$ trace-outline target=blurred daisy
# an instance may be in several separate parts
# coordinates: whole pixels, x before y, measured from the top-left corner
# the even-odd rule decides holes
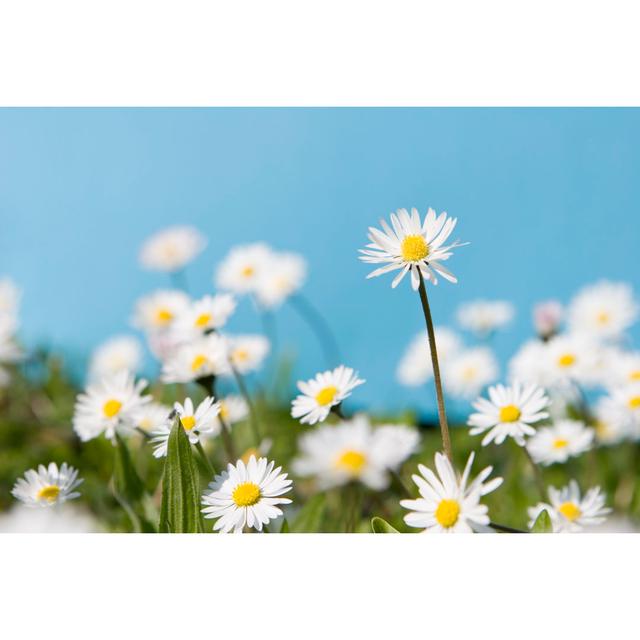
[[[225,338],[216,333],[212,333],[193,341],[176,347],[170,354],[163,364],[161,376],[162,381],[166,383],[185,383],[194,381],[208,376],[228,373],[229,369],[227,358],[227,344]]]
[[[545,340],[558,333],[563,318],[564,312],[562,305],[557,300],[550,300],[535,304],[533,311],[533,322],[535,330],[539,337]]]
[[[8,370],[1,365],[12,365],[20,361],[24,355],[22,350],[16,342],[14,334],[16,327],[15,320],[7,316],[4,317],[0,316],[0,387],[6,386],[10,381],[10,374]]]
[[[299,419],[302,424],[314,424],[325,420],[331,411],[332,407],[339,405],[343,400],[350,396],[353,389],[366,381],[359,378],[357,373],[351,368],[341,365],[333,370],[316,374],[315,378],[306,381],[298,381],[297,385],[301,393],[292,402],[291,417]]]
[[[526,446],[535,462],[546,466],[556,463],[566,462],[569,458],[578,456],[591,448],[594,437],[594,430],[586,427],[583,422],[565,419],[556,422],[550,426],[539,429],[528,442]]]
[[[481,443],[483,447],[494,441],[498,445],[502,444],[507,437],[512,437],[518,445],[524,446],[525,442],[524,435],[532,436],[537,432],[532,425],[544,419],[548,418],[549,414],[544,410],[549,404],[549,399],[542,388],[532,385],[523,386],[517,382],[508,387],[501,385],[491,386],[488,391],[489,399],[479,398],[472,404],[477,412],[470,415],[467,424],[471,426],[470,435],[477,435],[487,432]]]
[[[216,429],[219,423],[216,419],[220,411],[220,404],[215,402],[213,397],[206,397],[195,410],[191,398],[186,398],[183,404],[176,402],[174,408],[181,425],[185,431],[191,444],[197,444],[203,435],[211,435]],[[152,434],[151,443],[154,447],[153,457],[159,458],[167,455],[168,441],[173,425],[173,420],[165,420]]]
[[[299,441],[299,457],[294,460],[292,468],[296,474],[302,477],[316,477],[319,489],[325,489],[346,484],[352,481],[360,482],[374,490],[381,490],[387,487],[390,481],[389,471],[397,469],[416,449],[419,439],[416,431],[405,425],[386,425],[376,428],[372,427],[365,415],[357,415],[350,421],[332,425],[324,425],[303,435]]]
[[[260,443],[258,447],[251,447],[246,450],[245,451],[240,458],[247,465],[252,455],[257,459],[261,457],[266,457],[271,449],[273,444],[272,440],[268,438],[264,438]]]
[[[360,250],[360,259],[367,263],[389,263],[375,270],[366,277],[371,278],[393,271],[399,271],[392,283],[392,288],[396,287],[406,274],[410,272],[412,289],[418,290],[421,273],[424,279],[437,285],[437,274],[454,283],[458,282],[454,275],[441,264],[452,255],[451,250],[461,245],[458,241],[444,247],[444,244],[456,226],[457,219],[449,217],[443,212],[438,217],[433,209],[429,209],[423,223],[417,210],[413,208],[410,215],[406,209],[400,209],[394,214],[390,214],[392,229],[384,220],[380,221],[383,231],[370,226],[368,237],[371,242],[366,249]]]
[[[150,402],[141,406],[132,413],[131,420],[133,427],[149,433],[159,429],[167,423],[171,412],[171,408],[163,404],[154,402]]]
[[[588,337],[584,335],[568,334],[557,336],[544,343],[542,353],[543,358],[541,364],[543,368],[542,374],[546,379],[548,384],[566,384],[573,381],[589,386],[598,380],[599,369],[600,351],[597,345]]]
[[[622,421],[625,428],[631,437],[635,439],[640,436],[640,382],[636,382],[611,390],[607,403],[613,416],[614,412],[618,419]]]
[[[429,343],[426,331],[422,331],[416,335],[407,348],[399,363],[397,370],[397,378],[400,383],[406,386],[419,386],[424,384],[433,377],[433,373]],[[435,327],[434,331],[436,342],[439,362],[444,363],[462,348],[462,340],[454,331],[446,327]]]
[[[228,357],[231,363],[237,372],[244,374],[254,371],[260,368],[269,351],[270,346],[269,342],[265,337],[258,335],[236,335],[228,337]]]
[[[545,365],[546,353],[546,347],[544,342],[536,339],[527,341],[523,344],[509,361],[508,366],[509,379],[513,381],[517,380],[527,383],[543,386],[549,382],[548,369]]]
[[[177,317],[188,309],[190,304],[189,296],[182,291],[174,290],[159,290],[139,299],[135,306],[133,321],[134,326],[148,333],[168,330]]]
[[[0,315],[11,318],[17,317],[21,294],[20,290],[14,282],[9,277],[4,277],[0,279]]]
[[[227,470],[216,476],[202,497],[204,518],[217,519],[213,531],[241,533],[245,526],[261,531],[269,521],[278,517],[283,513],[279,505],[291,503],[291,499],[281,497],[291,490],[291,481],[280,467],[274,468],[275,463],[262,457],[257,460],[251,455],[247,464],[240,460],[234,465],[228,463]]]
[[[172,272],[180,270],[202,252],[206,245],[206,238],[196,229],[189,226],[175,226],[163,230],[151,236],[142,246],[139,257],[140,263],[147,269],[166,272]]]
[[[87,510],[77,506],[73,503],[66,504],[64,508],[56,509],[32,509],[20,503],[13,506],[8,512],[0,514],[0,533],[29,533],[46,534],[69,533],[99,533],[102,528],[99,522]]]
[[[221,430],[221,420],[229,427],[246,419],[249,414],[249,408],[247,403],[242,396],[230,394],[220,400],[220,410],[218,418],[216,419],[217,423],[216,433]]]
[[[128,372],[124,371],[102,379],[88,386],[85,393],[79,395],[75,405],[73,420],[73,428],[82,441],[89,441],[104,432],[107,438],[112,439],[117,431],[128,433],[133,429],[132,416],[143,404],[151,401],[151,396],[142,396],[141,392],[147,385],[146,380],[141,380],[136,383],[134,377]]]
[[[484,468],[473,482],[469,483],[469,476],[475,453],[471,453],[466,464],[462,477],[458,477],[447,457],[440,453],[435,453],[435,465],[438,475],[422,464],[417,465],[421,475],[414,474],[412,478],[417,486],[421,497],[417,499],[401,500],[400,505],[410,511],[404,518],[406,524],[412,527],[421,528],[427,533],[470,533],[474,531],[487,531],[489,523],[488,507],[480,503],[481,497],[497,489],[502,483],[503,478],[495,478],[485,483],[492,471],[492,467]]]
[[[640,352],[625,352],[617,348],[611,348],[606,350],[606,365],[605,386],[611,387],[616,386],[623,386],[637,382],[640,383]]]
[[[503,327],[511,322],[515,314],[514,306],[510,303],[505,301],[498,301],[478,300],[461,305],[458,309],[456,315],[459,325],[463,328],[469,330],[480,336],[486,336]]]
[[[143,354],[142,345],[134,336],[115,336],[97,347],[92,354],[89,366],[89,378],[94,380],[124,371],[134,373],[138,371],[142,363]]]
[[[594,410],[595,420],[595,433],[598,443],[602,445],[610,445],[617,444],[628,438],[633,438],[635,435],[635,430],[630,422],[627,412],[614,400],[608,396],[603,396],[596,402]]]
[[[214,296],[207,295],[191,303],[181,311],[173,325],[173,331],[178,334],[178,341],[187,341],[199,337],[212,330],[222,328],[236,309],[236,300],[231,294],[218,294]]]
[[[263,269],[257,282],[255,291],[258,302],[265,308],[273,308],[279,306],[290,296],[301,288],[305,280],[307,268],[306,262],[302,256],[292,253],[277,253],[272,256],[267,269]]]
[[[81,493],[73,491],[82,483],[82,479],[78,479],[78,471],[64,462],[59,468],[53,461],[46,467],[40,464],[37,470],[31,469],[24,474],[24,478],[18,479],[13,488],[12,495],[29,507],[49,507],[79,497]]]
[[[265,244],[259,243],[234,247],[227,255],[216,271],[215,282],[218,288],[240,294],[256,292],[259,283],[270,267],[273,257],[273,251]]]
[[[605,507],[606,496],[601,492],[599,487],[591,488],[582,499],[577,481],[573,480],[568,485],[559,490],[553,487],[549,487],[548,492],[550,503],[540,503],[528,509],[530,520],[529,525],[530,529],[543,509],[547,510],[551,519],[554,532],[576,532],[582,530],[585,526],[596,525],[605,521],[605,517],[611,510]]]
[[[600,339],[615,339],[621,337],[625,331],[637,320],[640,308],[634,297],[632,287],[625,283],[616,283],[605,281],[601,281],[584,288],[575,296],[568,306],[567,316],[569,331],[577,333],[584,333]]]
[[[444,388],[447,392],[456,398],[468,399],[478,395],[486,385],[494,381],[498,376],[498,363],[492,351],[485,347],[477,347],[460,351],[447,361],[442,362]]]

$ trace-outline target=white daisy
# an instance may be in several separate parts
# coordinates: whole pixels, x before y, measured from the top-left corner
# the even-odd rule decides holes
[[[583,288],[573,299],[569,305],[567,315],[569,330],[575,333],[584,333],[599,339],[618,339],[637,320],[640,308],[634,297],[632,287],[625,283],[616,283],[605,281],[601,281]]]
[[[623,386],[634,383],[640,382],[640,352],[626,352],[616,348],[610,348],[605,351],[606,370],[604,377],[604,386],[609,387]]]
[[[469,399],[479,394],[486,385],[496,380],[499,372],[497,361],[492,351],[486,347],[475,347],[477,348],[465,349],[456,353],[448,360],[442,363],[444,389],[455,398]]]
[[[498,301],[478,300],[463,304],[458,309],[456,315],[459,325],[463,328],[473,332],[480,336],[486,336],[507,325],[511,322],[515,314],[515,308],[512,304],[506,301]]]
[[[163,404],[152,402],[143,405],[134,411],[131,416],[131,422],[133,427],[148,433],[158,430],[168,422],[171,408]]]
[[[275,462],[268,462],[267,458],[262,457],[257,460],[253,455],[246,464],[241,459],[234,465],[228,463],[227,470],[216,476],[209,486],[209,491],[202,495],[203,513],[205,518],[217,519],[213,531],[242,533],[244,527],[254,528],[259,531],[271,520],[283,515],[279,505],[289,504],[291,499],[280,497],[291,490],[291,482],[286,473],[281,473],[282,467],[274,468]]]
[[[7,277],[0,278],[0,315],[5,317],[14,318],[17,316],[20,303],[21,291],[13,281]]]
[[[595,405],[594,411],[595,419],[595,432],[598,443],[602,445],[612,445],[617,444],[629,438],[633,439],[640,435],[634,427],[630,419],[627,410],[620,403],[609,396],[604,396],[599,398]]]
[[[406,386],[419,386],[424,384],[433,377],[430,349],[428,338],[426,331],[421,331],[416,335],[407,348],[399,363],[396,374],[399,382]],[[438,358],[441,364],[447,361],[462,348],[462,340],[454,331],[446,327],[435,327],[434,331],[437,348]]]
[[[290,296],[301,288],[305,280],[307,268],[306,262],[302,256],[292,253],[276,253],[272,257],[267,268],[262,270],[257,282],[255,291],[258,302],[265,308],[273,308],[279,306]]]
[[[134,336],[114,336],[96,348],[92,354],[89,366],[89,378],[93,380],[116,374],[124,370],[133,373],[138,371],[142,363],[143,354],[142,345]]]
[[[151,401],[151,396],[142,396],[141,392],[147,385],[146,380],[141,380],[136,383],[134,377],[128,372],[124,371],[102,379],[88,386],[85,393],[79,395],[75,405],[73,420],[73,428],[82,441],[87,441],[99,436],[103,431],[108,439],[112,439],[117,431],[128,433],[134,428],[132,416],[143,404]]]
[[[237,372],[244,374],[254,371],[260,368],[269,351],[270,346],[269,342],[264,336],[256,335],[236,335],[227,337],[228,357],[231,363]]]
[[[537,339],[525,341],[509,361],[508,366],[508,378],[512,381],[518,380],[525,383],[536,384],[542,386],[546,385],[549,381],[548,368],[545,364],[546,354],[546,350],[545,343]]]
[[[488,507],[480,503],[481,497],[497,489],[502,483],[503,479],[499,477],[485,483],[492,471],[492,467],[487,467],[469,484],[469,476],[475,453],[470,454],[461,478],[458,477],[447,457],[440,453],[435,453],[435,465],[438,476],[421,463],[418,467],[421,475],[414,474],[412,478],[418,487],[421,498],[400,501],[401,506],[411,511],[404,518],[406,524],[412,527],[421,528],[427,533],[470,533],[474,531],[486,531],[489,524]]]
[[[441,264],[452,255],[452,249],[462,245],[457,242],[444,247],[444,243],[455,228],[458,219],[448,217],[444,211],[438,217],[433,209],[429,209],[423,223],[418,212],[414,207],[409,215],[406,209],[400,209],[394,214],[390,214],[393,230],[384,220],[380,221],[383,231],[370,226],[368,236],[371,242],[366,249],[360,250],[362,261],[369,263],[390,263],[385,266],[374,270],[366,278],[371,278],[396,270],[401,271],[392,281],[392,288],[396,287],[406,274],[410,271],[412,288],[417,291],[419,284],[419,275],[437,285],[437,274],[454,283],[458,282],[454,275]]]
[[[192,445],[197,444],[203,435],[213,435],[219,424],[216,418],[220,411],[220,403],[216,403],[212,397],[206,397],[195,410],[191,398],[186,398],[183,404],[176,402],[173,407]],[[168,441],[173,425],[173,420],[165,420],[152,434],[151,444],[155,447],[153,453],[154,457],[159,458],[167,455]]]
[[[74,503],[69,503],[59,509],[32,509],[20,503],[13,506],[8,512],[0,514],[0,533],[26,533],[47,534],[70,533],[100,533],[102,528],[100,523],[85,509],[77,507]]]
[[[172,330],[176,333],[178,342],[191,340],[213,330],[222,328],[236,309],[236,301],[232,294],[218,294],[214,296],[207,295],[191,303],[180,312],[172,326]]]
[[[563,319],[564,311],[561,303],[555,300],[548,300],[535,305],[533,311],[533,321],[534,327],[538,336],[543,339],[547,339],[558,333],[561,324]]]
[[[231,250],[217,269],[215,277],[215,283],[218,288],[240,294],[256,292],[258,284],[269,268],[273,257],[273,252],[266,244],[260,243],[236,246]]]
[[[544,419],[548,418],[549,414],[544,410],[549,404],[549,399],[542,388],[532,385],[523,386],[517,382],[508,388],[500,384],[489,388],[489,399],[479,398],[472,405],[478,412],[470,415],[467,424],[471,426],[470,435],[477,435],[488,431],[483,439],[481,445],[485,446],[493,441],[498,445],[502,444],[507,437],[511,437],[522,447],[525,443],[524,435],[532,436],[537,432],[532,425]]]
[[[620,387],[611,390],[608,399],[608,403],[612,416],[615,413],[620,421],[622,421],[627,432],[634,439],[640,438],[640,382],[635,382],[630,384]]]
[[[586,427],[583,422],[565,419],[556,422],[550,426],[539,429],[528,442],[526,446],[535,462],[546,466],[556,463],[566,462],[569,458],[578,456],[591,448],[594,437],[594,430]]]
[[[314,424],[325,420],[331,411],[332,407],[339,405],[343,400],[350,396],[353,389],[366,381],[359,378],[357,373],[351,368],[341,365],[333,370],[316,374],[315,378],[306,381],[298,381],[297,385],[301,393],[292,402],[291,417],[299,419],[302,424]]]
[[[292,468],[297,475],[304,477],[315,477],[319,488],[323,489],[344,485],[352,481],[357,481],[374,490],[382,490],[390,484],[389,471],[395,469],[415,451],[419,438],[416,431],[405,425],[386,425],[376,428],[372,427],[367,417],[363,415],[356,415],[352,420],[334,425],[324,425],[303,435],[299,441],[299,457],[294,460]]]
[[[166,272],[173,272],[181,269],[203,251],[206,245],[206,238],[196,229],[189,226],[174,226],[155,233],[142,246],[139,257],[140,263],[147,269]]]
[[[599,487],[591,488],[581,500],[580,490],[576,481],[572,480],[569,484],[560,490],[550,486],[548,492],[550,503],[540,503],[528,509],[530,520],[529,525],[530,529],[542,510],[546,509],[550,517],[554,532],[576,532],[582,530],[584,526],[596,525],[605,521],[605,517],[611,510],[605,507],[606,496],[601,492]]]
[[[189,308],[190,302],[189,296],[180,290],[159,290],[141,298],[136,302],[133,320],[133,325],[147,333],[153,334],[160,331],[167,331],[178,316]]]
[[[188,383],[212,375],[221,375],[229,372],[229,366],[227,358],[227,344],[225,338],[215,332],[193,341],[176,347],[169,355],[163,364],[161,376],[162,381],[166,383]]]
[[[49,507],[55,504],[60,504],[80,496],[79,492],[73,491],[82,483],[82,479],[78,479],[78,471],[64,462],[59,468],[53,461],[46,467],[40,464],[37,470],[31,469],[26,472],[23,477],[17,480],[11,493],[14,497],[30,507]]]
[[[249,414],[249,408],[247,403],[242,396],[230,394],[220,400],[220,411],[217,420],[218,425],[217,432],[222,428],[221,419],[229,427],[246,419]]]
[[[555,336],[543,345],[541,365],[543,369],[543,375],[546,379],[546,384],[556,384],[565,385],[571,382],[576,382],[586,386],[591,386],[598,382],[600,375],[599,367],[601,358],[601,351],[598,345],[586,335],[568,334]]]

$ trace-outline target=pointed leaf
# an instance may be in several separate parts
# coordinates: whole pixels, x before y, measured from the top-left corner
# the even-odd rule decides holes
[[[298,513],[294,520],[288,524],[291,533],[315,533],[319,532],[325,508],[325,494],[317,494],[306,503]]]
[[[547,510],[543,509],[538,516],[535,521],[531,529],[531,533],[552,533],[553,529],[551,519]]]
[[[376,516],[372,518],[371,522],[371,526],[373,533],[401,533],[397,530],[386,521],[382,518]]]

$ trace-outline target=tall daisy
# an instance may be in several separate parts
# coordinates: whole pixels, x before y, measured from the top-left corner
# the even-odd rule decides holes
[[[164,383],[185,383],[190,382],[213,375],[221,375],[229,372],[229,364],[227,358],[227,344],[225,338],[215,332],[179,346],[174,349],[163,363],[161,377]]]
[[[325,420],[334,406],[338,406],[345,398],[350,397],[352,390],[366,381],[359,378],[357,373],[351,368],[341,365],[331,371],[320,372],[312,379],[306,381],[300,381],[296,384],[301,392],[293,401],[291,412],[292,417],[300,420],[302,424],[314,424]]]
[[[46,467],[40,464],[37,470],[31,469],[26,472],[23,477],[17,480],[11,493],[14,497],[30,507],[49,507],[79,497],[81,493],[74,491],[84,480],[78,478],[78,471],[64,462],[59,468],[53,461]]]
[[[245,526],[260,531],[269,521],[283,515],[279,505],[292,503],[290,499],[281,496],[290,491],[292,482],[280,467],[274,468],[275,464],[262,457],[256,460],[255,456],[251,456],[247,464],[239,459],[235,465],[228,464],[227,469],[215,477],[202,497],[204,518],[217,519],[213,531],[241,533]]]
[[[218,294],[214,296],[207,295],[191,303],[182,309],[173,324],[172,330],[177,334],[177,341],[188,341],[201,336],[213,330],[222,328],[236,309],[236,299],[230,294]]]
[[[155,233],[144,243],[140,251],[139,258],[141,264],[145,269],[167,272],[174,272],[180,270],[202,252],[206,245],[206,238],[196,229],[189,226],[174,226]]]
[[[547,418],[549,414],[545,410],[549,404],[549,399],[544,390],[536,385],[528,385],[524,386],[516,382],[511,386],[498,385],[488,388],[489,399],[480,397],[473,403],[476,413],[471,414],[467,422],[471,427],[470,434],[477,435],[487,432],[481,443],[484,447],[493,441],[498,445],[503,443],[507,437],[512,437],[520,446],[524,446],[525,442],[524,436],[532,436],[537,432],[532,425]]]
[[[444,454],[435,453],[435,464],[438,475],[422,464],[418,465],[420,475],[414,474],[412,478],[417,486],[421,497],[417,499],[401,500],[400,505],[410,511],[403,519],[411,527],[421,528],[427,533],[470,533],[474,531],[486,531],[489,524],[488,507],[480,503],[481,498],[499,487],[502,483],[502,478],[495,478],[485,483],[492,471],[492,467],[487,467],[469,484],[469,476],[475,453],[470,454],[462,476],[458,477],[452,465]]]
[[[139,340],[133,336],[124,335],[115,336],[98,346],[93,352],[89,366],[89,377],[93,380],[116,374],[124,370],[133,373],[138,371],[142,363],[143,355],[142,346]]]
[[[458,351],[454,355],[443,362],[443,373],[444,387],[451,396],[462,399],[470,399],[480,393],[486,385],[495,381],[499,373],[498,362],[492,350],[487,347],[475,347]]]
[[[241,374],[249,373],[260,368],[270,349],[270,342],[264,336],[248,334],[246,335],[239,335],[227,336],[227,350],[228,358],[234,369]]]
[[[239,294],[243,294],[256,292],[260,282],[268,271],[273,257],[273,253],[270,247],[262,243],[256,243],[247,245],[242,245],[232,248],[217,269],[214,279],[216,286],[220,289]]]
[[[584,527],[600,524],[605,521],[605,516],[612,510],[605,507],[606,495],[600,491],[600,487],[590,488],[582,498],[577,481],[571,480],[568,485],[559,490],[553,487],[548,488],[549,503],[539,503],[534,507],[527,509],[530,518],[529,527],[531,527],[542,510],[546,509],[550,516],[554,532],[580,532]]]
[[[556,463],[566,462],[571,457],[576,457],[590,449],[594,438],[594,430],[585,426],[583,422],[565,419],[555,422],[550,426],[539,429],[526,444],[534,462],[547,466]]]
[[[152,334],[169,330],[177,317],[183,313],[189,308],[190,302],[189,296],[183,292],[178,290],[167,289],[157,291],[142,297],[136,302],[132,322],[135,327]]]
[[[290,253],[274,253],[267,268],[262,271],[256,283],[255,293],[258,301],[263,307],[270,309],[280,306],[285,300],[301,288],[305,280],[307,268],[304,258],[298,254]]]
[[[220,411],[217,420],[218,425],[215,432],[219,432],[222,427],[222,421],[228,427],[244,420],[249,416],[249,407],[245,399],[239,395],[229,394],[220,400]]]
[[[463,328],[473,332],[481,337],[487,336],[509,324],[512,320],[515,314],[515,308],[510,302],[499,300],[492,301],[486,300],[478,300],[462,304],[457,310],[456,315],[459,325]]]

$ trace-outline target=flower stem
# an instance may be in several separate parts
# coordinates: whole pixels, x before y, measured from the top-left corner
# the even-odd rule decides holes
[[[229,427],[219,413],[218,418],[221,424],[221,436],[227,457],[229,462],[233,464],[238,460]],[[215,399],[217,398],[216,387],[216,377],[212,375],[200,378],[196,381],[208,393]]]
[[[211,477],[215,477],[215,471],[200,441],[198,441],[195,446],[207,470]]]
[[[451,444],[446,414],[445,404],[441,380],[434,329],[432,318],[423,277],[420,272],[419,293],[427,329],[434,379],[436,390],[439,420],[444,450],[449,460],[453,463]]]
[[[245,383],[243,377],[229,359],[229,363],[241,394],[247,403],[249,410],[250,420],[249,420],[256,446],[259,447],[261,441],[261,437],[256,410]]]
[[[545,500],[546,488],[540,467],[536,463],[533,459],[529,451],[526,446],[521,447],[523,450],[528,461],[533,470],[535,481],[541,496],[542,500]]]

